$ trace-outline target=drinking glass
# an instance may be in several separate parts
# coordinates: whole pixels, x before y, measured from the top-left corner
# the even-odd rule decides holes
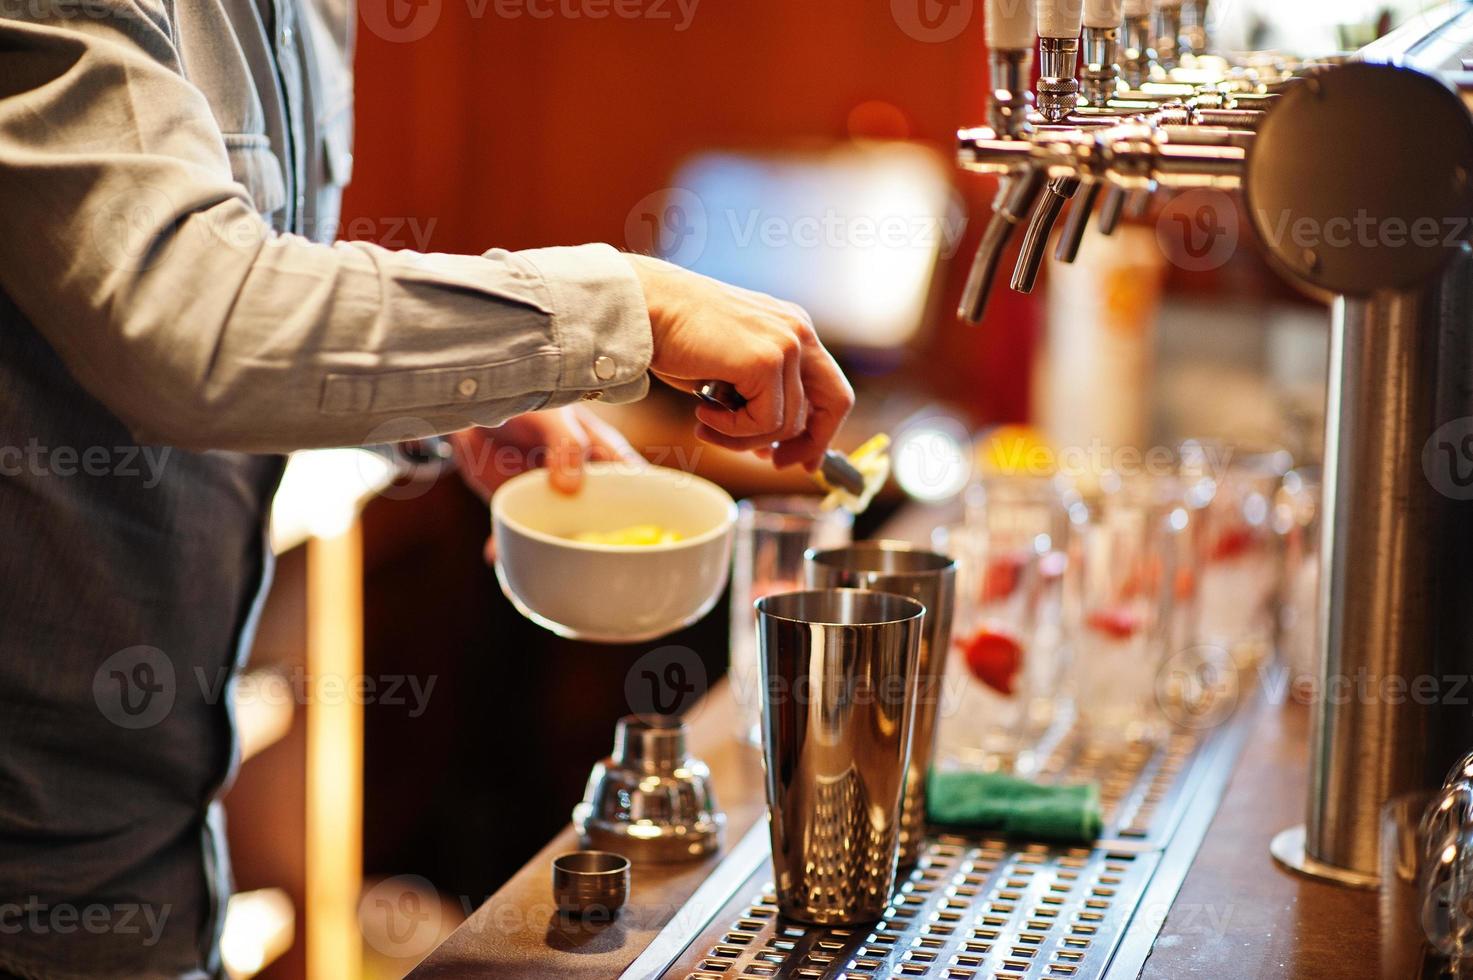
[[[845,510],[823,510],[820,497],[810,495],[757,496],[740,502],[734,540],[731,583],[729,679],[737,704],[737,735],[752,745],[760,744],[757,645],[754,601],[770,594],[801,589],[804,581],[804,554],[810,549],[840,547],[851,541],[853,516]]]
[[[1250,669],[1263,661],[1272,651],[1275,632],[1275,607],[1280,585],[1280,547],[1273,529],[1274,504],[1285,470],[1286,453],[1264,453],[1234,458],[1216,481],[1215,493],[1205,508],[1198,601],[1198,638],[1201,643],[1229,651],[1239,669]]]
[[[1065,623],[1072,650],[1071,672],[1078,723],[1092,741],[1108,744],[1155,738],[1164,731],[1157,687],[1173,632],[1173,614],[1183,533],[1190,524],[1176,481],[1158,477],[1142,477],[1125,481],[1105,479],[1103,492],[1071,505],[1068,565],[1065,574]]]
[[[1283,567],[1278,600],[1278,645],[1289,673],[1292,694],[1307,704],[1319,679],[1319,631],[1320,529],[1321,495],[1319,470],[1315,467],[1300,467],[1287,473],[1276,497],[1274,529],[1280,539]]]
[[[933,548],[957,561],[957,596],[954,619],[954,648],[946,666],[938,733],[937,759],[941,765],[972,770],[995,771],[1027,771],[1031,768],[1030,709],[1036,696],[1047,696],[1052,677],[1039,643],[1039,614],[1043,589],[1040,555],[1032,547],[1012,548],[979,526],[955,525],[938,528],[933,534]]]
[[[1035,742],[1046,739],[1051,730],[1068,724],[1072,712],[1062,680],[1067,650],[1063,637],[1063,588],[1068,522],[1065,500],[1067,485],[1061,477],[1023,474],[988,475],[972,487],[967,497],[966,526],[985,530],[989,552],[1002,564],[1037,560],[1036,590],[1027,663],[1030,695],[1024,727],[1025,738]],[[1000,571],[994,571],[994,586],[999,582]]]

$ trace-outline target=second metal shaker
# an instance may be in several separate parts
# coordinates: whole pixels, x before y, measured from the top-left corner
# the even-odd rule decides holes
[[[925,789],[936,740],[937,716],[943,693],[946,660],[951,643],[957,567],[955,560],[934,552],[915,549],[906,542],[882,540],[861,542],[842,548],[807,553],[807,579],[811,588],[853,588],[879,591],[913,597],[927,608],[920,646],[914,727],[901,829],[900,866],[912,865],[918,858],[925,831]]]

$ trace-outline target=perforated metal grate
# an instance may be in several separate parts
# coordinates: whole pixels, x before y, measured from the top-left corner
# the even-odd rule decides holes
[[[805,925],[780,918],[772,891],[770,865],[762,861],[730,894],[722,908],[659,976],[679,980],[886,980],[915,977],[954,980],[1086,980],[1103,976],[1132,922],[1156,930],[1167,909],[1148,909],[1141,904],[1182,813],[1191,806],[1202,769],[1224,766],[1224,753],[1207,751],[1224,732],[1196,733],[1182,730],[1158,744],[1137,743],[1107,750],[1072,735],[1061,740],[1041,765],[1038,779],[1059,783],[1096,782],[1101,791],[1106,830],[1093,847],[1063,847],[983,836],[940,835],[929,838],[920,861],[896,892],[881,921],[873,926],[838,928]]]
[[[1064,849],[946,836],[931,841],[918,865],[895,895],[881,922],[869,928],[845,929],[808,926],[779,919],[769,883],[753,894],[730,929],[686,964],[679,964],[665,975],[698,980],[765,980],[769,978],[839,978],[843,980],[919,977],[970,978],[1087,978],[1100,976],[1129,912],[1135,907],[1156,860],[1155,855],[1086,848]]]
[[[1095,783],[1099,786],[1104,824],[1102,840],[1134,841],[1145,844],[1169,834],[1172,804],[1178,801],[1185,782],[1180,777],[1201,744],[1197,733],[1184,730],[1175,732],[1158,745],[1144,742],[1129,743],[1113,751],[1090,744],[1077,732],[1064,739],[1041,764],[1039,778],[1042,782],[1062,784]]]

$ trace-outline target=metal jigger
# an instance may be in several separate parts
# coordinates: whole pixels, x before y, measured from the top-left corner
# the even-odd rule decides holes
[[[720,848],[725,821],[709,784],[710,773],[705,763],[687,755],[685,726],[677,717],[630,714],[617,722],[613,754],[593,766],[584,799],[573,811],[573,821],[585,848],[615,852],[638,862],[669,862],[701,857]]]

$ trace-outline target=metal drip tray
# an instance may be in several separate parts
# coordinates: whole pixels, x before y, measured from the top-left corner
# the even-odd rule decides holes
[[[1071,735],[1061,740],[1040,765],[1040,780],[1063,783],[1093,781],[1100,786],[1106,829],[1094,846],[1067,847],[981,835],[938,834],[928,837],[920,860],[894,895],[880,923],[839,929],[782,920],[772,892],[766,821],[758,822],[625,975],[625,980],[661,977],[676,980],[886,980],[909,977],[990,980],[1121,978],[1137,976],[1218,804],[1257,704],[1256,699],[1222,727],[1204,732],[1178,730],[1157,745],[1134,744],[1107,751]]]
[[[1157,856],[1093,848],[1057,849],[1038,844],[1020,847],[1003,840],[945,836],[932,840],[906,883],[898,890],[881,922],[869,928],[845,929],[806,926],[779,919],[769,884],[752,893],[729,929],[706,948],[700,942],[664,976],[709,980],[772,978],[841,978],[851,980],[899,977],[988,978],[1007,980],[1040,977],[1099,977],[1158,860]]]
[[[1202,744],[1196,732],[1177,730],[1160,744],[1130,743],[1112,752],[1090,745],[1077,732],[1064,739],[1042,763],[1037,778],[1047,784],[1095,783],[1099,788],[1104,827],[1100,843],[1135,848],[1148,847],[1165,839],[1171,831],[1177,805],[1189,781],[1182,778]]]

